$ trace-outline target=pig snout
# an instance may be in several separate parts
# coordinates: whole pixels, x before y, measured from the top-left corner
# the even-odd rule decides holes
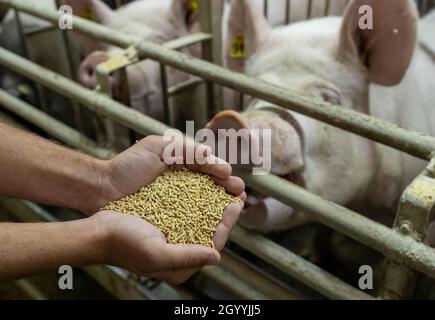
[[[97,86],[98,82],[97,75],[97,66],[102,63],[109,60],[110,56],[106,53],[101,51],[96,51],[88,56],[81,64],[79,69],[78,76],[78,81],[88,88],[93,89]],[[114,72],[109,75],[109,81],[113,95],[116,96],[120,85],[119,72]]]

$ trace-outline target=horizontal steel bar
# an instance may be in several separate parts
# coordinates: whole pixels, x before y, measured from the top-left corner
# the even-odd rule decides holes
[[[395,260],[400,260],[402,251],[404,252],[406,262],[410,265],[423,272],[433,276],[434,272],[434,261],[433,250],[423,245],[399,235],[387,228],[379,225],[369,220],[365,221],[365,228],[355,227],[355,223],[351,218],[343,219],[343,216],[334,214],[327,205],[325,210],[317,206],[313,208],[308,207],[308,211],[317,216],[319,220],[323,219],[325,224],[332,226],[346,234],[352,234],[354,238],[365,243],[374,240],[372,246],[385,253],[396,254]],[[117,120],[127,126],[144,134],[152,133],[161,134],[161,132],[166,126],[158,122],[131,110],[130,112],[122,110],[123,105],[104,98],[93,92],[85,89],[71,81],[64,83],[65,79],[53,73],[46,78],[53,76],[58,80],[62,79],[62,85],[51,79],[44,79],[44,76],[35,74],[34,72],[46,72],[46,69],[37,66],[24,59],[19,60],[15,60],[18,64],[10,62],[13,58],[17,59],[16,56],[2,49],[0,55],[0,62],[7,65],[23,75],[27,73],[29,77],[46,85],[51,86],[53,90],[60,92],[71,98],[80,101],[94,110],[98,110]],[[297,208],[297,199],[291,200],[292,195],[289,195],[289,199],[285,200],[285,191],[284,194],[272,188],[273,195],[282,201]],[[183,55],[177,57],[188,62],[188,68],[195,70],[202,63],[194,59]],[[426,144],[421,141],[409,148],[425,153],[429,152],[428,146],[432,143],[432,139]],[[268,189],[268,182],[266,178],[263,182],[254,183],[258,189],[263,190]],[[356,216],[358,215],[340,206],[331,204],[324,200],[322,201],[333,207],[334,210],[339,209]],[[398,143],[408,142],[410,138],[410,133],[405,130]],[[294,186],[287,182],[280,180],[283,183],[279,185],[282,189],[294,188]],[[30,64],[33,68],[33,72],[28,72],[26,66],[22,67],[18,66],[20,62]],[[165,59],[174,60],[173,52],[164,52]],[[381,233],[386,232],[394,241],[389,240],[385,244],[385,236]],[[417,255],[415,259],[411,256],[415,253],[406,249],[410,247],[417,250]],[[317,197],[301,189],[300,192],[305,192],[310,197]],[[372,229],[377,231],[373,236],[369,236]],[[67,89],[78,89],[74,94]],[[223,78],[225,82],[228,74],[224,74]],[[222,69],[215,69],[214,71],[222,72]],[[378,230],[386,228],[379,234]],[[253,81],[249,77],[244,80]],[[7,2],[9,1],[0,0],[0,2]],[[237,83],[234,88],[239,88]],[[99,26],[93,26],[91,28],[101,27]],[[381,121],[381,125],[385,125],[385,123]],[[145,123],[140,120],[146,120]],[[252,181],[247,184],[252,184]]]
[[[381,252],[385,255],[399,262],[407,265],[435,279],[435,250],[426,245],[385,226],[371,220],[359,214],[311,193],[306,190],[283,179],[272,175],[267,175],[257,176],[239,171],[237,173],[248,185],[256,190],[260,190],[265,195],[271,196],[295,209],[309,214],[318,221],[344,234]],[[249,246],[254,246],[251,242]]]
[[[302,298],[291,292],[290,288],[278,280],[274,278],[266,271],[259,268],[249,261],[237,255],[236,253],[232,252],[228,249],[224,249],[222,255],[221,266],[226,269],[226,270],[251,286],[260,290],[268,299],[279,300],[298,300]]]
[[[88,138],[84,135],[52,117],[19,99],[9,94],[0,88],[0,107],[3,107],[13,113],[28,121],[58,139],[73,147],[80,149],[86,153],[99,158],[107,159],[114,155],[114,152],[108,149],[98,146],[98,144]]]
[[[117,267],[102,265],[94,265],[92,266],[85,266],[81,268],[86,272],[110,292],[114,295],[121,299],[149,299],[153,300],[158,299],[173,298],[177,296],[178,290],[167,284],[160,284],[159,294],[148,289],[143,286],[131,276],[130,272]],[[254,279],[253,283],[247,283],[231,274],[225,267],[224,262],[221,266],[217,266],[204,268],[201,273],[210,278],[239,296],[244,299],[271,299],[270,295],[262,293],[263,287],[260,286],[256,287],[251,284],[255,283],[261,283],[284,290],[269,279],[265,280],[262,275],[257,272],[251,272],[250,275]],[[0,204],[5,205],[7,209],[12,211],[19,210],[21,215],[26,211],[29,213],[28,217],[33,221],[38,220],[52,222],[61,221],[35,203],[29,201],[0,198]],[[222,259],[226,261],[230,259],[228,253],[222,252]],[[282,297],[290,297],[289,293],[285,292]],[[161,293],[165,292],[171,295],[166,297]],[[24,216],[16,215],[21,220]],[[185,294],[183,290],[180,290],[180,294]]]
[[[11,52],[0,47],[0,64],[64,96],[80,103],[92,111],[106,116],[144,135],[155,134],[162,135],[169,127],[164,124],[126,106],[112,99],[106,95],[88,89],[67,78],[29,61]]]
[[[144,134],[151,134],[155,133],[160,134],[168,127],[138,112],[127,108],[123,105],[110,99],[106,96],[94,91],[85,88],[68,79],[24,59],[6,50],[0,48],[0,64],[7,66],[16,72],[28,77],[48,87],[54,91],[58,92],[78,101],[86,106],[91,106],[90,109],[108,116],[115,120],[121,120],[121,123]]]
[[[244,248],[266,261],[295,279],[303,283],[312,289],[331,299],[369,300],[375,299],[375,298],[353,287],[308,261],[302,258],[283,247],[264,237],[256,233],[252,232],[240,227],[236,227],[232,232],[231,239]]]
[[[268,300],[271,299],[256,288],[232,274],[227,271],[221,267],[215,266],[207,266],[201,270],[201,274],[206,276],[217,283],[236,295],[243,299],[254,300]]]
[[[267,101],[362,136],[403,151],[420,158],[430,160],[435,150],[435,138],[415,132],[353,110],[340,107],[292,92],[286,89],[252,77],[230,71],[206,61],[191,57],[169,49],[157,44],[145,41],[139,37],[126,34],[78,17],[74,17],[74,30],[81,32],[96,39],[124,48],[134,45],[137,49],[141,58],[150,58],[170,66],[219,84]],[[56,12],[38,8],[38,6],[27,1],[19,0],[0,0],[0,3],[9,5],[19,10],[56,23],[60,15]]]
[[[191,45],[205,41],[209,41],[213,38],[210,34],[204,33],[197,33],[189,35],[169,41],[163,44],[165,48],[174,50],[178,50]]]

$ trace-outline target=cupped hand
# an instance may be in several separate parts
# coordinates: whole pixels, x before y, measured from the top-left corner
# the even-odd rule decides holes
[[[241,198],[240,203],[230,205],[225,209],[222,220],[217,227],[213,240],[215,249],[197,245],[168,244],[163,234],[154,226],[138,217],[130,216],[111,211],[100,212],[89,218],[95,220],[104,235],[103,247],[104,257],[104,263],[123,267],[141,275],[160,279],[175,284],[184,282],[196,272],[206,265],[214,265],[220,262],[220,252],[225,245],[233,228],[238,220],[246,198],[244,182],[240,178],[231,176],[231,166],[224,161],[214,156],[207,147],[195,143],[191,140],[186,138],[174,142],[158,136],[149,136],[107,162],[100,198],[96,208],[100,208],[110,202],[136,192],[142,187],[149,184],[171,167],[176,165],[168,165],[164,158],[169,144],[181,143],[182,160],[186,160],[187,155],[186,150],[192,148],[195,154],[202,156],[201,162],[190,162],[184,165],[191,170],[204,173],[212,176],[216,183],[224,187],[228,192]]]
[[[174,142],[159,136],[148,136],[135,144],[130,148],[105,163],[102,173],[100,192],[98,199],[93,207],[91,214],[97,212],[109,202],[119,199],[136,192],[141,188],[149,184],[171,167],[178,165],[167,165],[164,156],[165,152],[165,148],[174,143],[181,144],[180,150],[184,150],[181,161],[186,161],[186,150],[190,148],[197,154],[201,154],[204,165],[193,161],[185,166],[191,170],[204,173],[213,177],[216,183],[224,187],[229,193],[239,196],[244,192],[245,184],[240,178],[231,176],[232,169],[228,163],[214,156],[207,147],[196,143],[187,137],[182,140],[178,139]]]
[[[103,263],[125,268],[139,275],[156,278],[175,285],[184,282],[203,267],[207,265],[217,265],[220,261],[220,252],[223,248],[232,230],[238,219],[243,206],[243,201],[237,204],[231,204],[225,209],[222,220],[217,227],[213,239],[215,249],[199,245],[169,244],[158,228],[139,217],[121,214],[113,211],[102,211],[89,218],[95,220],[103,235],[102,239],[103,253]]]

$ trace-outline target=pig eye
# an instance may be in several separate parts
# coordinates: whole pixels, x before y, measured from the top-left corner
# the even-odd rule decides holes
[[[332,89],[326,88],[319,88],[319,91],[320,99],[326,102],[336,105],[341,105],[341,98],[339,94],[339,93]]]

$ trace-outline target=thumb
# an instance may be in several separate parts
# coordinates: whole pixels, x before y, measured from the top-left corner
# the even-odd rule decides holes
[[[166,270],[191,269],[199,269],[207,265],[215,265],[219,264],[221,258],[219,252],[214,249],[199,245],[167,244],[159,253],[161,257],[162,265],[161,267]]]

